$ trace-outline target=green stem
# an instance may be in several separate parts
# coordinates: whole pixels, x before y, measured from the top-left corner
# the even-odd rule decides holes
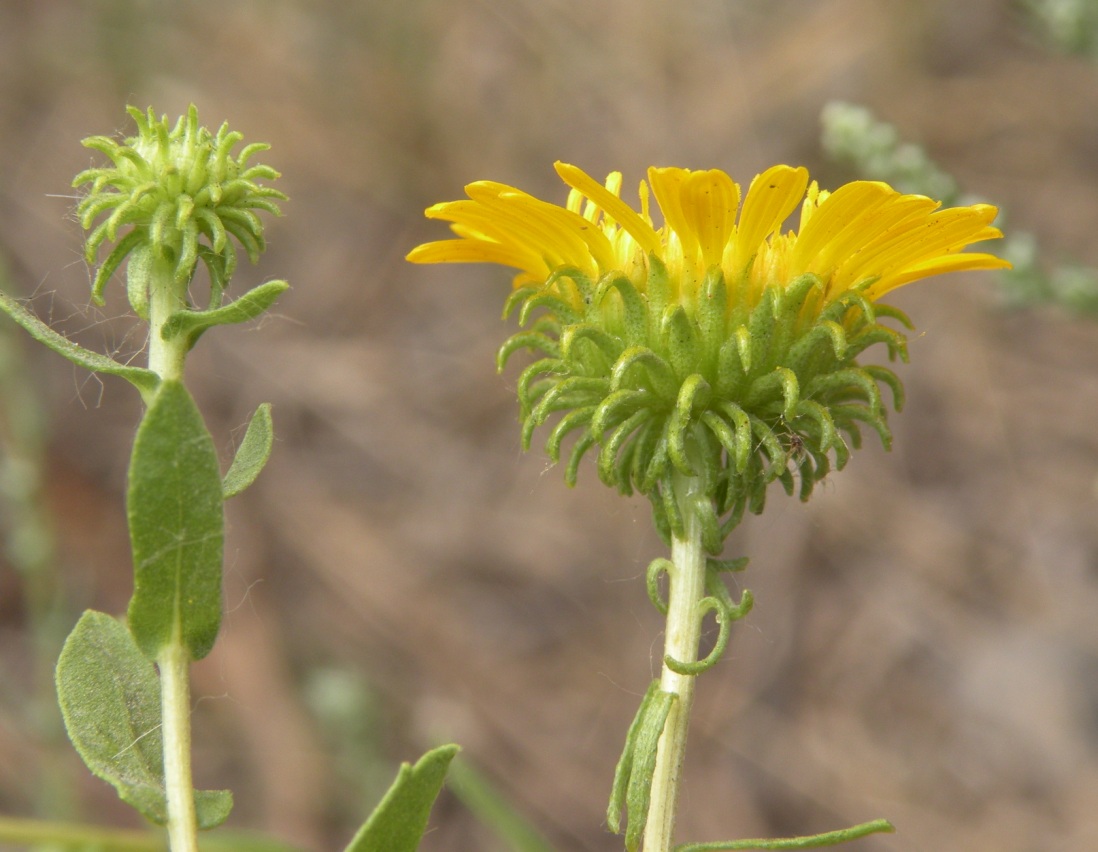
[[[18,846],[59,846],[65,848],[93,848],[108,849],[114,852],[163,852],[165,847],[162,837],[144,831],[106,829],[91,825],[53,822],[40,820],[18,819],[0,816],[0,844]]]
[[[672,539],[672,562],[675,568],[670,574],[664,655],[682,663],[692,663],[698,660],[702,615],[699,605],[705,593],[706,554],[702,546],[702,525],[693,507],[700,484],[696,478],[675,476],[675,495],[682,509],[684,535]],[[676,673],[664,662],[659,690],[678,696],[668,715],[657,749],[657,758],[651,789],[651,798],[643,844],[644,852],[670,852],[672,845],[678,795],[696,676]]]
[[[166,341],[162,332],[167,321],[180,310],[186,306],[181,289],[175,282],[172,264],[162,257],[157,257],[148,264],[130,264],[130,275],[148,275],[147,288],[149,300],[149,348],[148,361],[149,369],[159,375],[162,380],[181,379],[186,352],[183,335],[177,335]]]
[[[157,659],[160,675],[162,716],[163,758],[168,815],[167,829],[172,852],[197,852],[197,824],[191,763],[190,695],[189,677],[190,653],[177,636],[172,642],[162,648]],[[173,267],[165,258],[155,254],[148,264],[130,264],[129,275],[146,275],[148,280],[129,283],[131,287],[147,288],[150,335],[148,368],[165,380],[181,379],[186,352],[181,335],[165,341],[162,331],[168,320],[185,305],[182,293],[175,281]]]
[[[189,670],[190,658],[187,649],[179,642],[173,642],[162,649],[157,661],[160,672],[165,785],[168,809],[168,833],[172,852],[197,852],[197,825],[191,764],[191,744]]]

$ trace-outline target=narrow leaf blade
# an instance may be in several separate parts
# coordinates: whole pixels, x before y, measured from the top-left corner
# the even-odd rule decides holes
[[[620,834],[620,817],[626,801],[626,793],[633,768],[638,735],[649,708],[654,698],[659,691],[659,679],[652,681],[627,732],[624,748],[615,770],[610,799],[607,812],[607,824],[611,832]]]
[[[264,403],[258,407],[251,420],[245,434],[244,438],[222,483],[223,498],[227,499],[242,492],[254,482],[270,457],[274,437],[270,403]]]
[[[459,749],[457,745],[445,745],[428,752],[414,765],[402,764],[396,780],[348,846],[344,852],[415,852],[426,829],[431,808],[441,789],[449,764]]]
[[[626,793],[627,824],[625,845],[628,852],[635,852],[640,846],[649,815],[652,782],[656,763],[658,742],[663,732],[669,712],[677,696],[658,689],[646,707],[636,735],[632,767]]]
[[[185,335],[191,346],[205,330],[217,325],[236,324],[249,321],[259,316],[270,308],[282,293],[289,289],[289,283],[277,279],[258,286],[231,303],[222,307],[204,311],[182,310],[172,315],[163,326],[162,334],[166,340],[179,335]]]
[[[218,633],[221,615],[221,573],[224,530],[221,476],[213,442],[191,397],[181,383],[167,380],[160,386],[138,430],[130,466],[127,506],[135,570],[135,591],[128,610],[129,626],[142,653],[154,660],[161,648],[178,637],[195,660],[207,655]]]
[[[85,349],[52,329],[24,308],[15,299],[0,291],[0,309],[38,341],[70,361],[91,371],[120,376],[130,382],[144,395],[152,394],[160,380],[157,374],[146,369],[124,365],[104,355]]]

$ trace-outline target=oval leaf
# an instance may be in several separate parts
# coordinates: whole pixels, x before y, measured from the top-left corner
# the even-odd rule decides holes
[[[150,659],[156,659],[161,648],[173,641],[181,641],[196,661],[206,655],[214,643],[221,619],[221,574],[224,527],[221,476],[213,442],[194,403],[186,389],[177,381],[163,382],[139,427],[130,464],[127,507],[135,571],[135,591],[128,610],[129,626],[140,650]]]
[[[271,404],[265,403],[258,407],[249,424],[242,442],[222,483],[223,498],[227,499],[240,493],[253,483],[265,465],[270,455],[273,443],[273,424],[271,416]]]
[[[67,732],[80,756],[93,774],[114,786],[121,798],[157,825],[167,824],[167,809],[163,768],[159,682],[154,665],[142,655],[125,624],[101,612],[86,611],[66,640],[56,670],[58,697]],[[224,821],[233,803],[230,791],[195,791],[199,826],[208,829]]]

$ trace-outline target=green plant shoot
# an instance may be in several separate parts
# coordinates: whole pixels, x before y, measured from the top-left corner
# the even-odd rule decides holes
[[[124,268],[129,306],[149,324],[148,368],[126,365],[76,345],[45,325],[9,296],[0,292],[0,308],[37,340],[87,370],[123,377],[139,391],[145,407],[131,454],[126,505],[134,566],[134,588],[125,623],[103,613],[86,611],[66,641],[56,672],[58,695],[69,736],[88,767],[153,824],[165,827],[172,852],[199,852],[198,830],[218,826],[228,817],[233,801],[229,791],[195,791],[192,783],[189,666],[210,653],[220,629],[225,500],[245,490],[258,476],[272,451],[273,433],[270,405],[259,405],[229,470],[222,476],[213,440],[183,380],[186,356],[208,329],[251,321],[268,310],[289,285],[270,280],[226,302],[240,247],[254,263],[265,246],[261,213],[279,215],[284,194],[266,184],[279,176],[273,168],[250,161],[269,146],[252,143],[235,152],[243,137],[223,124],[215,134],[200,125],[194,106],[173,125],[153,112],[129,108],[138,135],[121,141],[98,136],[83,142],[112,162],[80,173],[73,184],[87,189],[76,210],[87,235],[86,258],[93,265],[104,248],[92,285],[92,301],[102,305],[110,279]],[[433,750],[413,768],[407,768],[349,848],[356,850],[414,850],[426,826],[428,815],[456,746]],[[159,849],[163,840],[98,828],[0,821],[0,838],[65,846]],[[202,848],[285,849],[274,841],[239,837],[223,844],[201,844]],[[201,306],[193,303],[199,268],[205,269],[209,295]]]
[[[649,597],[667,620],[661,677],[646,691],[615,773],[607,819],[611,831],[623,831],[627,851],[670,852],[695,680],[718,661],[728,643],[731,624],[747,614],[753,599],[746,589],[737,603],[724,584],[723,572],[742,569],[745,561],[722,558],[725,541],[747,512],[760,513],[772,482],[807,500],[815,484],[848,462],[867,426],[889,447],[887,393],[898,410],[903,403],[901,380],[889,369],[861,361],[867,349],[882,343],[891,359],[906,360],[905,315],[878,300],[916,279],[951,271],[1001,268],[1009,264],[990,254],[962,252],[968,245],[1001,236],[989,204],[941,210],[931,198],[903,194],[880,182],[857,181],[829,193],[808,179],[807,169],[778,164],[755,177],[745,193],[725,172],[652,167],[639,188],[639,211],[621,199],[622,174],[614,172],[601,184],[575,166],[557,162],[556,170],[571,192],[562,207],[490,180],[467,185],[468,199],[433,205],[426,214],[450,223],[455,237],[418,246],[407,257],[417,263],[492,262],[517,269],[503,315],[517,310],[520,330],[499,349],[499,370],[521,349],[535,354],[517,381],[524,448],[540,426],[550,426],[545,450],[554,463],[565,455],[564,441],[573,438],[563,475],[573,484],[584,456],[593,454],[601,481],[626,495],[642,493],[651,504],[655,527],[671,548],[671,559],[655,559],[648,571]],[[850,829],[799,838],[686,845],[685,849],[806,848],[839,842],[891,827],[876,820]],[[701,623],[712,612],[721,630],[713,651],[699,659]],[[786,218],[800,210],[799,230],[782,231]],[[660,577],[669,579],[666,601],[659,596]],[[657,206],[664,224],[652,220]]]

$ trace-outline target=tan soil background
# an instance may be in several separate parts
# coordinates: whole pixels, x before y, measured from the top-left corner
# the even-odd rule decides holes
[[[512,327],[498,320],[510,276],[498,267],[410,267],[402,257],[413,244],[443,234],[421,211],[485,177],[564,201],[551,162],[563,158],[599,176],[619,168],[633,187],[648,164],[724,168],[743,182],[775,161],[806,164],[826,187],[854,176],[821,154],[818,112],[833,97],[864,103],[919,142],[968,189],[1009,209],[1009,228],[1035,232],[1048,253],[1098,265],[1098,65],[1050,52],[1011,2],[745,1],[410,0],[406,2],[8,2],[0,4],[0,244],[14,289],[42,316],[89,347],[132,355],[142,343],[117,282],[104,309],[91,308],[69,180],[97,158],[78,144],[84,136],[132,130],[125,103],[176,115],[193,101],[209,125],[226,119],[250,141],[265,140],[290,200],[258,268],[242,263],[235,289],[282,276],[294,287],[258,326],[209,333],[187,371],[226,461],[257,403],[273,402],[278,440],[269,469],[228,510],[225,625],[213,654],[194,669],[198,783],[235,790],[233,825],[267,830],[317,852],[341,848],[396,768],[442,738],[453,738],[560,850],[620,850],[604,825],[605,798],[626,727],[658,662],[662,627],[640,580],[647,563],[663,553],[642,501],[617,498],[586,465],[573,491],[540,452],[520,453],[513,369],[497,377],[492,354]],[[684,841],[811,832],[887,815],[900,831],[855,845],[866,852],[1039,852],[1098,849],[1098,323],[1050,309],[1007,312],[990,273],[920,283],[891,298],[917,321],[893,453],[867,445],[805,505],[774,491],[767,513],[742,525],[728,551],[753,558],[743,582],[758,598],[724,662],[700,680],[678,836]],[[47,494],[57,536],[66,630],[85,607],[122,612],[131,589],[122,498],[138,399],[120,380],[91,378],[26,340],[21,348],[49,422]],[[32,702],[36,665],[23,585],[10,565],[0,563],[0,811],[19,816],[41,815],[44,784],[62,782],[53,806],[72,817],[133,826],[140,821],[84,770],[65,742],[49,743],[46,709]],[[424,852],[503,849],[448,792],[436,806]]]

